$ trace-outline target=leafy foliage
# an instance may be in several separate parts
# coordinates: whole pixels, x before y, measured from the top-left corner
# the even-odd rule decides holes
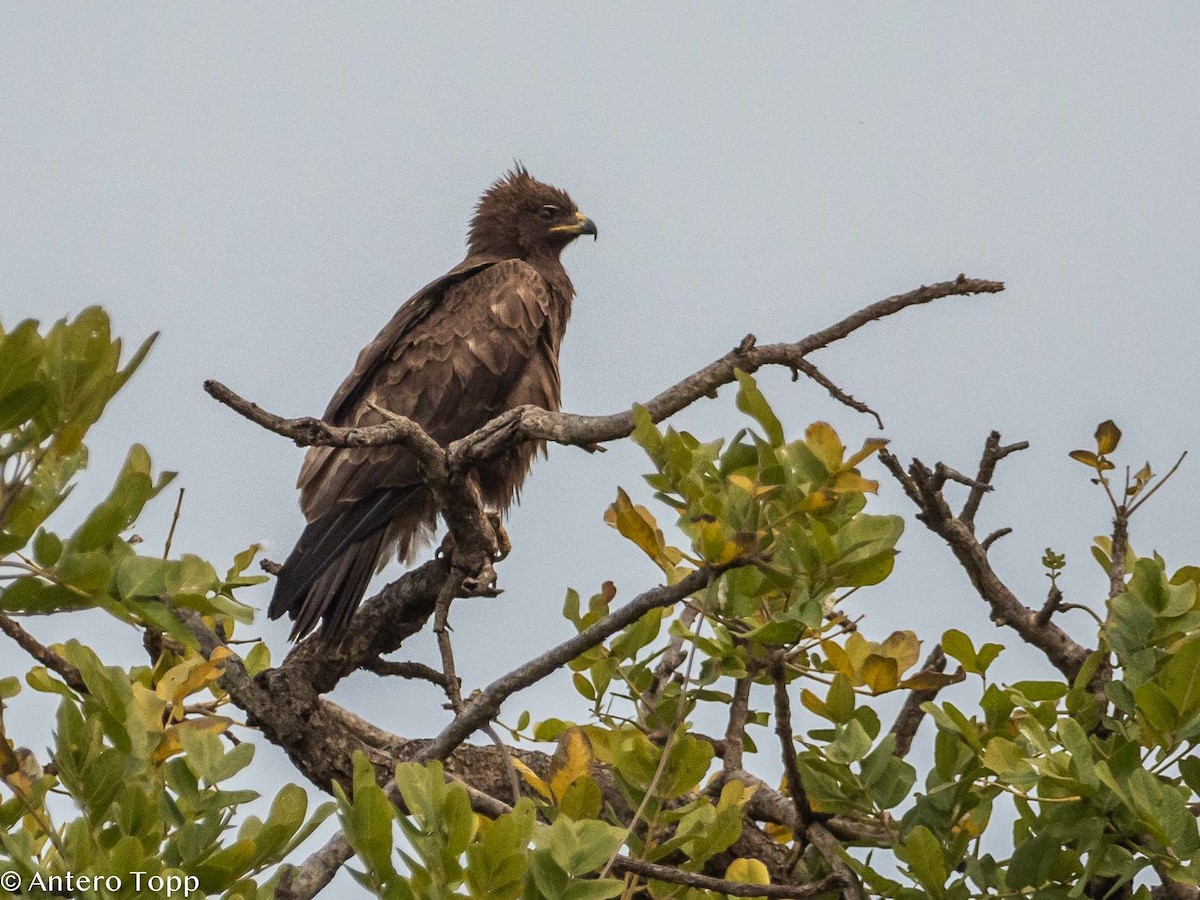
[[[253,761],[254,744],[225,742],[236,722],[219,711],[229,700],[217,684],[223,649],[205,659],[174,610],[191,608],[228,633],[251,618],[251,609],[234,599],[236,589],[264,580],[244,573],[258,548],[241,553],[223,577],[209,563],[187,553],[176,559],[140,554],[131,530],[145,506],[172,480],[171,472],[154,477],[148,452],[135,444],[110,493],[68,534],[50,531],[48,519],[67,496],[87,459],[85,437],[110,400],[135,371],[154,341],[148,339],[122,368],[120,340],[110,340],[107,315],[92,307],[72,321],[58,321],[43,336],[32,321],[0,335],[0,571],[0,610],[6,615],[45,615],[95,609],[149,632],[160,646],[147,665],[125,669],[105,664],[94,649],[74,640],[49,649],[79,674],[70,680],[41,665],[24,674],[29,688],[59,697],[51,755],[43,765],[29,749],[12,747],[0,726],[0,774],[12,795],[0,805],[0,872],[16,871],[27,885],[39,873],[44,877],[144,873],[142,877],[175,876],[191,896],[257,897],[261,888],[255,879],[281,862],[334,807],[330,803],[309,816],[307,792],[292,784],[278,792],[265,819],[244,815],[235,834],[230,827],[241,806],[259,794],[225,786]],[[22,688],[18,679],[5,678],[0,696],[11,701]],[[134,896],[134,882],[126,877],[127,896]]]
[[[267,897],[301,841],[335,808],[358,861],[353,877],[380,897],[576,900],[640,896],[697,900],[723,896],[697,887],[621,874],[618,856],[751,885],[769,884],[772,869],[745,849],[748,829],[759,826],[785,852],[792,872],[814,880],[848,864],[874,895],[891,898],[1078,897],[1095,885],[1145,899],[1144,875],[1200,885],[1200,761],[1200,565],[1170,569],[1159,554],[1138,557],[1124,539],[1128,516],[1161,486],[1148,464],[1113,487],[1121,430],[1110,420],[1096,429],[1094,450],[1073,451],[1112,501],[1121,529],[1093,545],[1108,598],[1089,644],[1098,648],[1077,673],[997,684],[988,675],[1003,648],[950,628],[939,637],[954,672],[920,668],[921,640],[910,630],[877,635],[839,610],[848,595],[882,583],[890,575],[904,522],[866,511],[877,484],[859,471],[885,443],[870,439],[853,453],[832,426],[818,421],[792,440],[752,377],[739,372],[736,405],[748,422],[729,442],[659,427],[639,408],[633,438],[652,462],[647,481],[662,517],[620,489],[605,518],[676,585],[698,569],[710,573],[706,588],[673,607],[656,609],[570,662],[571,681],[592,711],[584,723],[525,712],[508,732],[516,739],[556,743],[548,770],[512,760],[528,794],[496,817],[477,813],[471,792],[436,763],[394,768],[401,806],[392,805],[374,764],[357,755],[352,784],[310,815],[306,792],[290,784],[277,793],[265,818],[245,815],[243,806],[259,796],[234,782],[252,763],[255,748],[232,716],[219,678],[233,651],[200,652],[179,614],[187,609],[227,635],[252,618],[237,592],[262,579],[246,574],[258,547],[238,555],[224,574],[197,556],[144,553],[131,529],[172,475],[155,475],[146,449],[134,446],[107,497],[70,529],[51,518],[87,464],[85,437],[151,346],[148,340],[123,367],[104,312],[93,308],[42,333],[29,321],[0,336],[0,611],[14,618],[98,610],[148,635],[149,664],[117,668],[79,640],[48,648],[55,665],[29,668],[23,683],[57,699],[54,744],[44,761],[0,732],[0,774],[10,795],[0,805],[0,873],[95,874],[138,871],[190,877],[188,896]],[[932,758],[920,773],[880,718],[886,702],[915,693],[935,729]],[[617,589],[608,581],[586,601],[568,590],[562,615],[581,633],[612,611]],[[867,852],[819,853],[806,829],[835,820],[850,824]],[[781,754],[785,774],[774,788],[748,773],[750,758]],[[1048,548],[1042,560],[1055,601],[1067,557]],[[251,676],[270,666],[270,652],[259,642],[244,657]],[[0,678],[0,702],[22,702],[20,679]],[[722,737],[702,735],[697,722],[727,721]],[[1001,834],[999,807],[1011,812],[1012,830]],[[953,699],[927,699],[960,682]]]

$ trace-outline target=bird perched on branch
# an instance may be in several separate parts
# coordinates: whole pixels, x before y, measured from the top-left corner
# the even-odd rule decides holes
[[[366,348],[326,409],[323,419],[333,425],[358,427],[381,423],[388,412],[412,419],[444,446],[473,432],[502,412],[527,403],[555,411],[560,407],[559,349],[570,313],[574,288],[559,258],[564,248],[581,235],[597,236],[597,229],[564,191],[536,180],[519,164],[483,194],[470,227],[467,257],[458,265],[414,294]],[[406,559],[432,535],[438,512],[411,453],[398,446],[349,448],[313,447],[308,450],[298,480],[307,527],[279,572],[268,614],[273,620],[287,614],[293,619],[292,640],[302,638],[321,621],[321,639],[340,642],[373,574],[394,555]],[[515,498],[539,447],[526,442],[483,464],[473,473],[485,504],[504,511]]]

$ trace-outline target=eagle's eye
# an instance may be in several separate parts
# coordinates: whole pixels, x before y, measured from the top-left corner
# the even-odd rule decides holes
[[[559,213],[558,207],[549,204],[541,207],[537,214],[539,218],[545,221],[549,221],[556,217]]]

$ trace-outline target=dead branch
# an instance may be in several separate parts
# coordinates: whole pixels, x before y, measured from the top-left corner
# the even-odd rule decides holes
[[[427,665],[418,662],[385,660],[380,657],[363,663],[362,668],[382,676],[394,676],[409,679],[427,681],[439,687],[443,687],[445,682],[445,676],[437,670]]]
[[[952,512],[933,472],[919,460],[914,460],[906,472],[895,456],[883,449],[878,456],[920,510],[917,517],[930,530],[944,539],[965,571],[980,597],[989,605],[993,622],[1013,628],[1024,641],[1041,650],[1051,664],[1069,678],[1073,678],[1091,652],[1053,623],[1039,624],[1037,614],[1018,599],[992,568],[985,549],[975,536],[973,527]],[[1025,444],[999,447],[999,434],[992,433],[985,448],[979,484],[989,484],[997,461]],[[982,497],[983,491],[974,487],[964,510],[973,515],[978,507],[978,501],[971,505],[976,496]]]
[[[585,416],[549,411],[528,405],[512,409],[443,450],[417,423],[396,415],[382,423],[356,428],[339,428],[312,417],[288,419],[266,411],[212,379],[203,386],[211,396],[252,421],[303,446],[364,446],[401,445],[415,454],[429,478],[438,475],[444,465],[447,471],[462,471],[499,454],[520,441],[544,441],[584,447],[598,445],[629,436],[635,423],[631,411],[602,416]],[[875,414],[836,386],[805,360],[806,356],[852,334],[864,326],[917,305],[952,296],[1003,292],[1004,283],[960,276],[955,280],[926,286],[876,302],[822,330],[796,342],[758,346],[748,341],[642,404],[654,422],[658,423],[736,380],[736,370],[751,373],[773,364],[807,373],[837,399],[862,412]]]

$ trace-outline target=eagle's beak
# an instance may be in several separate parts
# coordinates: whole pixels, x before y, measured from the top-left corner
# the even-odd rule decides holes
[[[589,235],[593,236],[594,240],[598,238],[598,230],[595,224],[592,220],[581,213],[576,212],[576,222],[573,224],[556,226],[549,230],[555,232],[566,233],[576,235]]]

